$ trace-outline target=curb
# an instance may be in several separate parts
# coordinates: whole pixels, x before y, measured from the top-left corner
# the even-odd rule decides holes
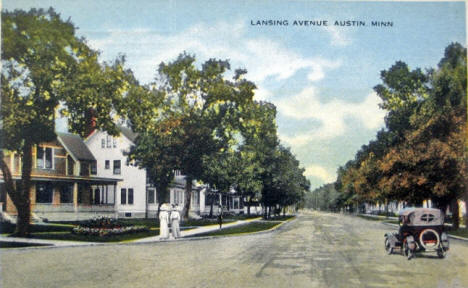
[[[231,234],[222,235],[214,236],[205,236],[193,237],[198,234],[196,234],[190,236],[192,237],[180,238],[175,240],[163,241],[159,241],[162,242],[183,241],[205,240],[206,239],[216,239],[230,237],[243,236],[248,234],[250,235],[261,234],[265,234],[273,232],[275,232],[285,225],[298,219],[297,218],[296,216],[289,219],[281,222],[269,229],[255,232],[247,232]],[[155,242],[145,242],[148,243],[157,243]],[[247,223],[246,223],[242,225],[249,224]],[[204,233],[199,233],[199,234],[203,234]],[[254,221],[249,221],[252,222]]]

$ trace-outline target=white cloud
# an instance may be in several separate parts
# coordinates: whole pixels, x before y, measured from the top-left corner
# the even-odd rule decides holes
[[[320,126],[314,129],[307,131],[301,131],[301,134],[297,134],[292,137],[281,135],[281,139],[292,146],[302,146],[313,140],[329,139],[343,135],[349,127],[345,120],[349,117],[358,119],[363,126],[368,129],[376,129],[383,125],[384,121],[385,112],[378,107],[380,100],[375,93],[370,93],[363,102],[357,103],[348,102],[343,100],[334,99],[326,103],[320,102],[318,97],[316,88],[311,86],[306,88],[296,95],[281,100],[276,103],[279,110],[282,114],[295,119],[312,119],[320,121]]]
[[[255,91],[255,100],[260,101],[268,100],[272,96],[272,92],[269,91],[269,90],[262,87],[258,87]]]
[[[334,174],[329,173],[325,168],[319,165],[313,165],[306,167],[304,175],[307,177],[314,177],[318,178],[324,182],[325,183],[327,183],[332,182],[336,180],[336,175]]]
[[[166,35],[147,29],[125,30],[112,30],[107,37],[99,39],[90,39],[89,42],[91,46],[102,51],[105,58],[110,59],[123,51],[127,56],[128,64],[134,71],[138,79],[144,83],[151,81],[155,75],[157,67],[161,61],[170,61],[183,51],[196,54],[198,60],[203,61],[210,58],[229,59],[233,68],[246,68],[249,72],[247,77],[259,85],[268,77],[272,77],[277,80],[284,80],[290,78],[300,69],[306,69],[309,81],[318,81],[324,77],[324,70],[338,67],[340,62],[323,59],[319,57],[305,57],[291,50],[280,42],[264,37],[248,37],[245,24],[241,22],[233,23],[220,22],[213,25],[197,24],[185,30],[175,34]]]
[[[352,41],[350,37],[341,30],[335,26],[328,26],[325,30],[329,33],[331,40],[331,44],[335,46],[348,46]]]

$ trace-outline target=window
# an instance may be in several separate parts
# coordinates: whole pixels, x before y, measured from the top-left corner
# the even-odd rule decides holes
[[[101,197],[100,189],[97,189],[97,187],[94,191],[94,204],[99,204],[101,203],[101,199],[100,195]]]
[[[91,175],[96,175],[97,173],[97,165],[95,161],[94,161],[92,162],[91,163]]]
[[[424,214],[421,216],[421,220],[424,222],[430,222],[434,220],[435,218],[436,217],[432,214]]]
[[[113,148],[117,148],[117,143],[116,138],[113,138]]]
[[[37,168],[48,169],[52,169],[53,167],[53,149],[51,148],[45,147],[47,148],[41,147],[37,147],[37,154],[36,158]]]
[[[67,174],[70,175],[74,175],[74,167],[75,163],[71,156],[69,154],[67,157]]]
[[[122,188],[121,191],[121,204],[126,204],[126,196],[127,192],[126,188]]]
[[[107,134],[106,140],[107,138],[107,148],[111,148],[111,143],[112,145],[111,140],[112,137],[108,135]]]
[[[128,190],[128,204],[133,204],[134,202],[134,197],[133,190],[134,189],[130,188]]]
[[[89,176],[90,172],[90,166],[89,162],[80,162],[80,176]]]
[[[113,163],[113,174],[121,174],[121,161],[119,160],[114,160]]]
[[[110,160],[105,160],[105,169],[110,169]]]
[[[36,184],[36,203],[52,203],[52,198],[53,192],[52,185],[49,183],[40,183]]]
[[[60,187],[60,202],[63,203],[72,203],[73,201],[73,185],[64,185]]]
[[[155,190],[153,189],[148,189],[147,192],[148,190],[147,194],[148,192],[148,204],[154,204],[155,202]]]
[[[102,138],[101,141],[101,148],[105,148],[106,144],[106,142],[104,138]]]

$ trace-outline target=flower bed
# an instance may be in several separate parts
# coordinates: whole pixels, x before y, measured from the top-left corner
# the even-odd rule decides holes
[[[143,232],[148,232],[149,228],[145,226],[126,225],[122,223],[115,219],[103,217],[99,218],[93,219],[73,228],[72,233],[80,235],[105,236],[120,235],[125,234]]]

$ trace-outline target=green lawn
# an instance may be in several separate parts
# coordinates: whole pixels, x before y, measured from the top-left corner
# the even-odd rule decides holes
[[[141,225],[145,226],[149,228],[159,228],[159,220],[154,219],[118,219],[118,222],[127,225],[141,226]],[[190,219],[186,221],[181,221],[180,226],[182,227],[205,226],[215,224],[217,224],[217,218],[204,218],[200,219]],[[59,221],[55,222],[49,222],[52,223],[64,225],[78,225],[88,222],[86,221]],[[228,223],[236,221],[238,219],[233,219],[232,220],[230,216],[229,219],[224,219],[222,223]]]
[[[467,238],[468,238],[468,229],[466,228],[459,228],[458,230],[452,231],[448,231],[449,234],[462,237]]]
[[[33,233],[31,234],[31,238],[39,239],[60,240],[74,241],[95,242],[116,242],[134,240],[142,238],[155,236],[159,235],[159,229],[156,229],[144,232],[124,234],[120,235],[104,236],[100,237],[100,236],[85,235],[75,234],[67,232],[55,232]]]
[[[279,224],[278,222],[268,221],[255,221],[246,224],[234,227],[227,228],[211,232],[200,234],[194,235],[191,237],[213,236],[218,236],[234,234],[249,233],[257,232],[266,230],[270,229]]]
[[[52,245],[44,244],[24,243],[22,242],[8,242],[0,241],[0,248],[16,248],[27,247],[44,246],[50,246]]]
[[[69,225],[57,224],[32,224],[30,227],[32,233],[37,232],[48,232],[71,231],[73,227],[73,226]],[[13,233],[15,229],[16,225],[6,222],[1,222],[0,225],[0,234],[6,234]]]

